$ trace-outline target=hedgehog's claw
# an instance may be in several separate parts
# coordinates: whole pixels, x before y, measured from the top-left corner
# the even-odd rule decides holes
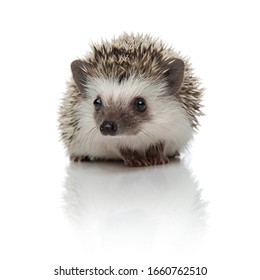
[[[85,162],[90,160],[88,156],[80,156],[70,155],[70,160],[73,162]]]

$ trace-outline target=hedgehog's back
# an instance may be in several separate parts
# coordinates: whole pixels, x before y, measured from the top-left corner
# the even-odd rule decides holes
[[[104,41],[100,44],[92,44],[92,52],[86,56],[86,60],[88,63],[88,71],[91,76],[95,77],[100,75],[120,81],[131,76],[141,76],[145,78],[158,79],[162,78],[163,72],[167,70],[167,61],[172,60],[174,56],[170,56],[170,52],[161,41],[156,40],[149,36],[137,35],[137,36],[125,34],[110,41]]]

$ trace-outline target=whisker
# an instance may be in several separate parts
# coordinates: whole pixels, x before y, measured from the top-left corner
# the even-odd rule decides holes
[[[96,127],[95,125],[94,127],[87,132],[83,137],[81,140],[81,142],[79,144],[80,147],[82,147],[86,146],[86,144],[89,140],[90,144],[90,146],[93,141],[93,131],[94,133],[96,129],[97,132]]]
[[[92,130],[92,132],[90,136],[90,147],[92,150],[92,147],[95,137],[96,136],[98,132],[97,127],[94,127]]]
[[[152,139],[152,140],[157,142],[158,140],[158,138],[149,131],[145,129],[142,129],[141,132],[149,138]]]
[[[167,129],[166,127],[160,124],[153,122],[149,122],[149,124],[153,124],[151,125],[156,126],[160,128]]]

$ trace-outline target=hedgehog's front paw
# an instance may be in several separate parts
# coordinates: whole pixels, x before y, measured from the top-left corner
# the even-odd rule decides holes
[[[125,148],[120,150],[121,155],[124,161],[124,164],[129,167],[137,167],[148,166],[150,165],[146,158],[145,159],[145,154],[142,153],[142,154],[136,151],[128,149],[129,148]]]
[[[162,156],[158,157],[146,157],[145,159],[140,157],[141,158],[133,158],[132,160],[128,159],[125,159],[124,162],[126,166],[131,167],[138,167],[145,166],[160,165],[167,164],[169,161],[168,157],[160,155]]]
[[[74,162],[85,162],[90,160],[88,156],[82,156],[70,155],[70,160]]]
[[[149,165],[161,165],[169,163],[169,158],[165,156],[159,156],[161,157],[157,157],[147,158],[147,163],[148,161]]]
[[[144,159],[140,159],[142,158],[136,159],[136,158],[131,160],[129,159],[124,159],[124,164],[129,167],[137,167],[148,166],[150,165],[148,161]]]
[[[131,150],[127,148],[119,150],[126,166],[133,167],[149,166],[154,165],[158,165],[167,164],[169,161],[168,157],[165,156],[164,151],[164,144],[160,142],[156,144],[149,147],[149,149],[145,152],[144,153]]]
[[[169,161],[168,157],[165,156],[164,151],[164,143],[160,142],[154,145],[150,146],[146,153],[146,158],[149,165],[158,165],[167,164]]]

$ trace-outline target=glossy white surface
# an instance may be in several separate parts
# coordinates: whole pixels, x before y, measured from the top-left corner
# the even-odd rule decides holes
[[[77,266],[81,268],[94,267],[136,268],[145,271],[130,279],[174,279],[169,276],[153,277],[145,275],[149,266],[207,266],[209,275],[197,277],[204,279],[259,279],[260,228],[259,177],[260,140],[259,131],[259,42],[257,37],[259,22],[257,1],[219,1],[213,4],[208,1],[162,1],[153,6],[149,2],[131,1],[126,11],[121,1],[110,1],[96,4],[84,1],[56,2],[11,1],[0,6],[1,46],[0,60],[1,86],[0,118],[1,122],[0,233],[1,279],[76,279],[81,277],[54,276],[54,269],[60,267],[69,268]],[[168,165],[134,169],[125,167],[120,163],[101,163],[71,164],[65,156],[57,132],[57,108],[65,86],[65,80],[70,74],[69,64],[72,60],[84,54],[91,40],[95,41],[103,37],[109,38],[126,30],[154,34],[170,44],[175,42],[177,49],[190,56],[196,70],[207,90],[204,101],[206,116],[201,119],[201,128],[189,152],[183,154],[180,162],[172,162]],[[106,277],[89,276],[85,279],[106,279]],[[118,276],[110,279],[129,279]]]

